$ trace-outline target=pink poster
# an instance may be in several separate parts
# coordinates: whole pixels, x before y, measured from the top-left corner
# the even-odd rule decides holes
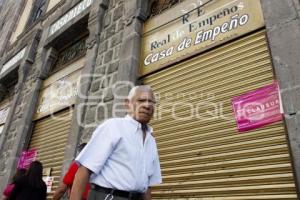
[[[28,169],[29,165],[34,161],[36,160],[37,154],[37,150],[33,149],[27,151],[23,151],[19,160],[18,167],[18,169],[23,168]]]
[[[238,129],[239,132],[246,131],[258,128],[268,124],[282,120],[282,113],[283,113],[281,105],[281,101],[279,93],[279,89],[278,82],[274,82],[273,84],[265,86],[256,90],[247,93],[233,98],[232,100],[232,104]]]

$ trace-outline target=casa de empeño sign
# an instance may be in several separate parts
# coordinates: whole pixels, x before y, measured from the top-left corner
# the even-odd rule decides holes
[[[162,14],[149,19],[144,25],[142,44],[141,75],[144,75],[188,57],[199,53],[228,41],[232,39],[262,27],[264,26],[263,17],[259,0],[240,0],[204,1],[190,0],[192,1],[186,1],[171,9]]]

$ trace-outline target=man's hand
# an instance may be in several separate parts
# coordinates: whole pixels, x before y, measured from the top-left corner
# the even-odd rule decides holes
[[[75,178],[72,187],[70,198],[70,200],[81,200],[86,187],[87,182],[88,183],[90,175],[91,175],[91,171],[87,168],[83,166],[80,166],[75,176]]]
[[[145,192],[143,196],[143,200],[151,200],[151,188],[149,187],[146,192]]]

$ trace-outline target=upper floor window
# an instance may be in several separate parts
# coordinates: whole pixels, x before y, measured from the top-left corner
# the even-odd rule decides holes
[[[82,57],[85,56],[87,47],[86,46],[87,33],[85,33],[77,39],[74,39],[75,42],[59,50],[58,58],[55,64],[52,68],[51,70],[52,72],[50,73],[54,73],[60,70],[65,67],[72,62],[73,62]]]
[[[30,17],[27,24],[27,28],[29,26],[39,19],[44,12],[45,10],[46,4],[46,0],[35,0],[33,4],[33,5]]]
[[[169,9],[170,8],[179,3],[183,2],[185,0],[157,0],[153,1],[153,2],[151,6],[151,12],[150,17],[152,17],[159,14],[165,10]]]
[[[45,4],[46,4],[45,0],[37,0],[35,13],[34,11],[33,16],[33,22],[35,21],[41,16],[45,9]]]

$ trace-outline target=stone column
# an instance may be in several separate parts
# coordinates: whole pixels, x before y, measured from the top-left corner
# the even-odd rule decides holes
[[[17,165],[19,156],[28,141],[28,135],[31,131],[32,117],[35,110],[35,102],[37,101],[37,97],[41,82],[40,80],[36,80],[36,76],[37,77],[35,68],[32,67],[33,62],[35,59],[36,51],[40,36],[41,30],[36,30],[33,37],[30,39],[27,45],[28,49],[24,58],[21,62],[18,71],[19,75],[15,93],[7,118],[6,123],[3,130],[4,135],[1,139],[0,144],[6,144],[1,146],[1,156],[0,161],[1,165],[0,170],[2,174],[0,185],[0,191],[2,191],[7,183],[11,178],[15,172]]]
[[[126,115],[124,111],[122,112],[122,103],[124,99],[127,95],[132,86],[136,85],[138,80],[139,65],[140,61],[141,44],[142,30],[142,26],[147,17],[148,5],[149,1],[135,0],[125,1],[125,17],[124,30],[121,48],[120,53],[120,65],[118,69],[118,73],[117,82],[114,87],[114,97],[115,95],[114,103],[115,107],[113,108],[120,110],[121,112],[115,112],[116,115],[122,116]]]
[[[94,1],[93,5],[91,5],[91,10],[89,15],[88,28],[90,34],[87,40],[87,50],[85,58],[86,61],[83,69],[81,75],[79,87],[78,97],[75,104],[74,114],[73,114],[70,133],[68,136],[68,140],[64,158],[65,158],[62,172],[66,171],[74,157],[76,152],[76,147],[80,142],[80,138],[82,134],[84,123],[84,118],[86,110],[86,106],[85,105],[88,100],[89,91],[93,77],[94,70],[100,41],[100,35],[102,28],[102,23],[104,15],[108,6],[108,0],[102,0],[100,1]]]

